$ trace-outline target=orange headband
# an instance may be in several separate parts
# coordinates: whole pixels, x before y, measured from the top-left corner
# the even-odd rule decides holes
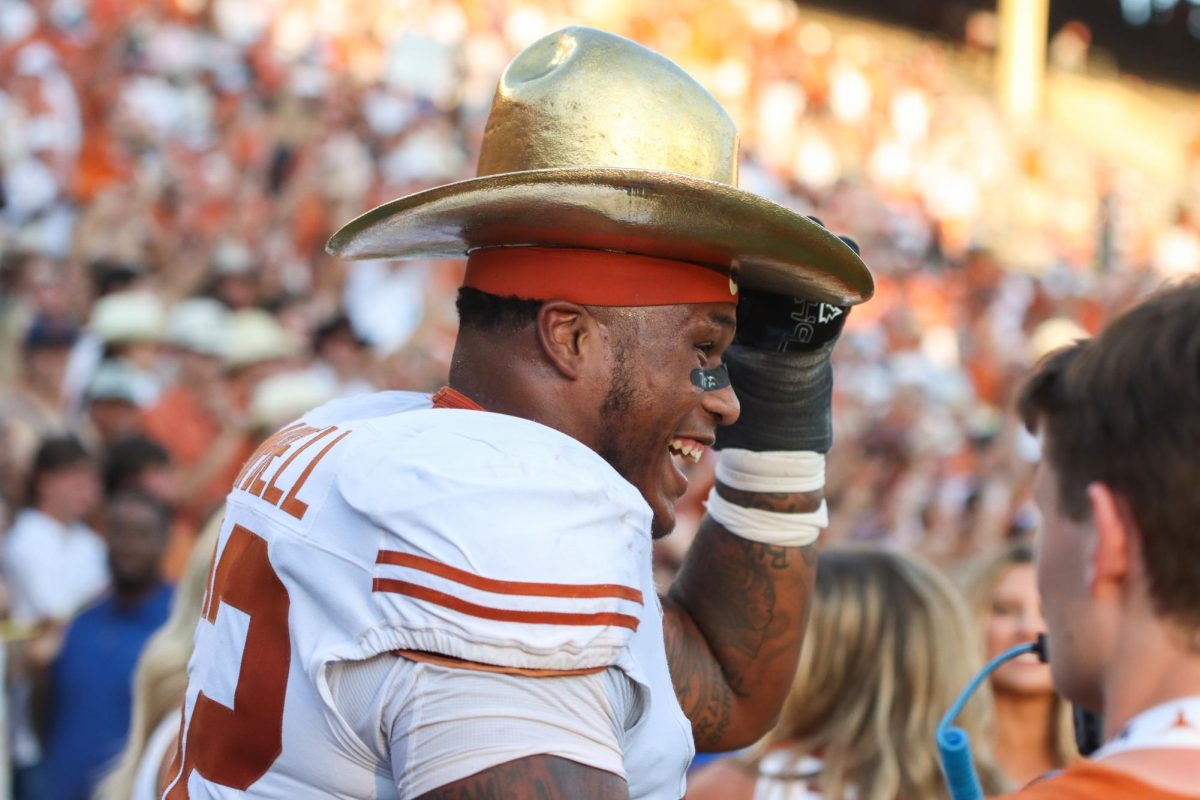
[[[513,296],[525,299],[565,300],[583,305],[606,306],[646,306],[703,303],[733,303],[737,301],[735,283],[727,274],[691,263],[645,256],[594,250],[530,247],[493,247],[474,251],[469,255],[464,286],[502,297]]]

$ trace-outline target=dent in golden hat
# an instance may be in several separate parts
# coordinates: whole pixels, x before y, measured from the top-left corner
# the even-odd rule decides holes
[[[836,236],[796,212],[736,187],[739,138],[733,122],[713,97],[673,62],[625,38],[574,26],[542,38],[516,56],[501,77],[485,129],[476,178],[434,188],[386,203],[349,222],[329,240],[329,252],[348,258],[463,257],[476,248],[511,246],[592,248],[688,261],[729,272],[739,284],[846,305],[868,300],[873,290],[872,278],[858,255]]]

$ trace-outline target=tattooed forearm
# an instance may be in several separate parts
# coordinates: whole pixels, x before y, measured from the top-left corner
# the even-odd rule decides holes
[[[667,600],[664,604],[665,621],[664,630],[667,657],[677,697],[682,708],[692,724],[694,738],[697,743],[722,740],[730,726],[733,695],[717,662],[703,637],[687,614],[677,605]]]
[[[563,800],[579,798],[583,800],[628,800],[629,796],[626,782],[617,775],[554,756],[534,756],[502,764],[422,795],[420,800]]]
[[[667,653],[677,695],[691,722],[699,749],[731,749],[754,741],[771,726],[790,687],[803,635],[816,558],[815,547],[789,548],[748,541],[730,533],[707,517],[664,604]],[[820,506],[822,493],[768,494],[735,491],[718,483],[718,492],[729,501],[748,507],[785,513],[812,511]]]
[[[801,493],[770,493],[756,492],[734,489],[718,482],[716,491],[725,499],[742,507],[781,513],[803,513],[817,511],[824,496],[821,490]]]

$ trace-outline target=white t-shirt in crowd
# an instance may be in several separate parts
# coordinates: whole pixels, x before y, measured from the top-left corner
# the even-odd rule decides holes
[[[26,508],[19,513],[3,542],[3,574],[8,586],[12,621],[26,623],[49,619],[65,621],[101,594],[109,583],[106,545],[98,534],[81,522],[65,524],[33,508]]]
[[[109,583],[106,546],[98,535],[82,523],[65,524],[35,509],[27,508],[19,513],[2,543],[3,572],[10,596],[11,619],[18,623],[34,623],[45,620],[66,621],[103,592]],[[33,730],[31,715],[31,685],[26,681],[14,681],[10,686],[10,718],[13,758],[18,767],[36,763],[40,756],[40,748]]]

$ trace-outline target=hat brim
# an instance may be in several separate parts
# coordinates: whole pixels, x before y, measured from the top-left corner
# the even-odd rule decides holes
[[[460,258],[477,248],[503,246],[552,246],[610,250],[694,262],[730,272],[739,285],[844,305],[858,304],[870,298],[874,289],[871,275],[860,257],[834,234],[804,216],[764,198],[722,183],[658,171],[606,168],[562,168],[505,173],[466,180],[430,189],[383,204],[346,224],[327,243],[329,253],[346,258]]]

